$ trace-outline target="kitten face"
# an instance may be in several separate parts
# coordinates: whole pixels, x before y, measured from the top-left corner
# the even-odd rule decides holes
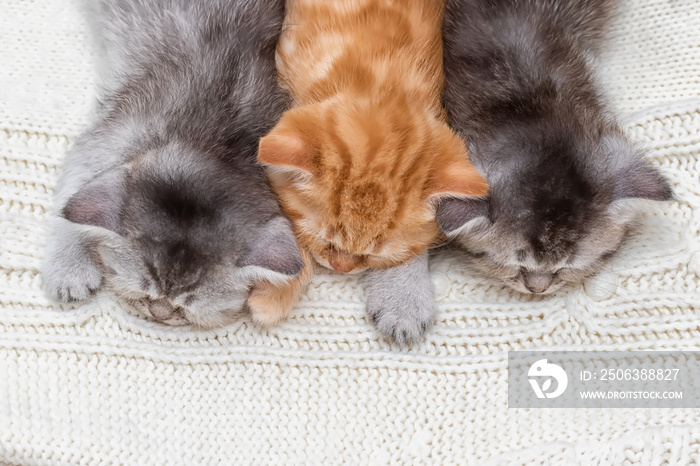
[[[446,5],[443,34],[445,81],[444,101],[453,127],[469,140],[473,163],[483,172],[490,185],[489,197],[479,201],[448,200],[439,205],[437,218],[443,230],[472,257],[472,262],[488,276],[498,278],[524,293],[552,293],[568,282],[576,282],[599,271],[619,247],[645,201],[670,200],[673,191],[658,171],[625,139],[607,108],[591,68],[593,55],[599,49],[616,3],[609,0],[581,1],[565,0],[541,1],[450,0]]]
[[[523,293],[550,294],[557,291],[568,282],[579,282],[598,272],[604,267],[607,260],[615,254],[623,242],[630,223],[617,221],[603,210],[596,221],[590,220],[596,224],[591,234],[577,235],[575,248],[563,235],[550,238],[547,248],[543,249],[541,239],[532,237],[516,229],[502,221],[493,223],[483,217],[460,234],[454,235],[456,243],[460,245],[472,265],[486,276],[502,280],[507,285]]]
[[[295,228],[301,246],[306,247],[321,265],[346,273],[356,273],[369,268],[384,268],[398,264],[423,251],[435,241],[439,233],[434,217],[434,202],[441,197],[453,195],[476,196],[486,194],[486,183],[468,161],[464,146],[445,124],[426,115],[414,114],[405,106],[398,113],[391,110],[392,105],[380,106],[358,103],[336,102],[331,105],[310,105],[288,111],[272,132],[260,141],[259,160],[267,165],[269,178]]]
[[[438,220],[442,228],[468,255],[472,264],[486,275],[499,279],[522,293],[551,294],[568,282],[578,282],[600,271],[611,256],[618,250],[645,200],[669,200],[673,194],[667,183],[619,133],[613,131],[597,140],[559,128],[534,125],[526,127],[501,128],[500,137],[489,138],[486,143],[475,143],[473,158],[477,164],[483,163],[491,186],[490,197],[480,200],[446,200],[438,207]]]
[[[93,251],[104,272],[107,283],[116,294],[132,303],[142,312],[166,323],[179,324],[189,323],[206,328],[223,325],[234,319],[243,308],[251,286],[259,279],[279,282],[298,274],[303,264],[289,223],[274,200],[260,192],[265,187],[260,170],[241,171],[191,149],[171,144],[164,148],[150,151],[128,164],[103,173],[71,198],[62,214],[69,220],[86,226],[86,234],[93,238]]]

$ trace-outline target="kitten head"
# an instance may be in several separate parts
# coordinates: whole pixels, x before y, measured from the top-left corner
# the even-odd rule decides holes
[[[131,302],[144,313],[164,322],[174,324],[189,323],[206,328],[222,325],[235,318],[244,306],[250,287],[259,278],[275,282],[287,279],[299,273],[303,265],[289,221],[284,217],[259,168],[244,166],[172,142],[168,146],[148,151],[128,164],[106,171],[88,183],[68,201],[62,213],[66,219],[85,226],[85,235],[93,241],[95,258],[102,264],[106,280],[115,293]]]
[[[558,127],[548,124],[533,123],[500,131],[500,135],[485,142],[475,141],[472,150],[474,163],[485,171],[491,189],[488,198],[473,200],[444,200],[438,208],[437,220],[443,231],[457,242],[470,257],[472,263],[486,275],[500,279],[513,288],[524,293],[551,294],[568,282],[578,282],[598,272],[619,248],[645,201],[662,201],[671,199],[673,194],[668,183],[616,129],[610,128],[603,136],[591,137]]]
[[[442,122],[433,117],[412,112],[408,105],[399,106],[394,102],[381,105],[359,102],[336,102],[331,105],[318,104],[295,108],[287,112],[275,128],[260,141],[258,158],[267,168],[268,176],[295,228],[301,246],[307,248],[321,265],[346,273],[356,273],[369,268],[384,268],[398,264],[423,251],[435,241],[440,233],[435,220],[435,204],[439,199],[454,196],[480,196],[488,192],[485,181],[468,160],[466,149],[460,139]]]

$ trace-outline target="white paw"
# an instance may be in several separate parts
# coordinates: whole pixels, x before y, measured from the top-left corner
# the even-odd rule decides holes
[[[91,260],[85,260],[78,263],[69,264],[51,263],[46,266],[43,273],[43,278],[45,291],[53,298],[64,302],[85,300],[93,294],[100,286],[102,279],[102,274],[96,264]]]

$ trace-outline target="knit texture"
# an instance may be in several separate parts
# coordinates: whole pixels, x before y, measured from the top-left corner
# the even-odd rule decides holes
[[[96,52],[77,0],[0,0],[0,441],[0,464],[22,465],[405,464],[696,464],[700,462],[700,409],[609,409],[535,410],[507,408],[507,351],[523,349],[623,350],[700,349],[700,3],[696,0],[626,0],[612,30],[600,73],[629,135],[648,149],[649,157],[666,173],[677,191],[678,201],[649,208],[638,231],[601,275],[552,297],[526,297],[470,274],[447,256],[432,264],[439,300],[438,322],[422,343],[402,349],[380,339],[363,313],[365,292],[358,278],[325,272],[317,275],[289,320],[274,329],[260,330],[246,317],[231,327],[207,333],[168,327],[143,320],[104,293],[87,303],[59,307],[42,294],[40,266],[52,193],[66,150],[88,123],[95,99],[94,78]]]

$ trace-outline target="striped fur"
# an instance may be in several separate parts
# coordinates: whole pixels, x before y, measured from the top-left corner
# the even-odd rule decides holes
[[[479,196],[487,194],[486,183],[469,161],[465,145],[447,126],[441,100],[443,82],[441,34],[443,3],[435,0],[288,0],[285,28],[277,50],[277,66],[283,85],[288,88],[294,100],[294,108],[286,112],[278,124],[260,143],[258,159],[267,166],[269,178],[296,230],[301,247],[307,249],[316,262],[343,272],[359,272],[365,269],[395,266],[424,251],[438,240],[440,234],[435,219],[435,201],[448,196]]]

